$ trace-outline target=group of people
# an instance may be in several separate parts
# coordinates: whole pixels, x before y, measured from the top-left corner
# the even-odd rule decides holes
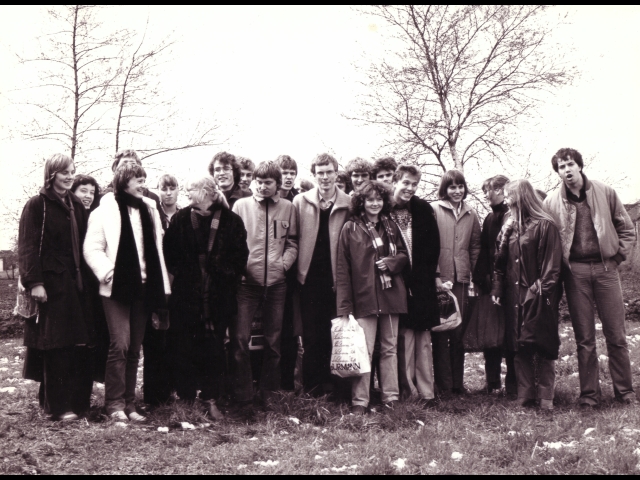
[[[145,421],[144,411],[136,409],[136,384],[140,353],[144,347],[144,404],[161,405],[176,395],[180,401],[199,402],[213,419],[222,419],[221,404],[231,412],[252,413],[256,401],[269,408],[279,390],[292,388],[298,347],[303,345],[302,382],[305,393],[336,396],[346,383],[331,374],[331,319],[353,315],[364,332],[373,371],[347,380],[353,414],[367,413],[376,377],[384,407],[391,409],[407,398],[420,399],[428,408],[437,396],[465,395],[463,338],[475,295],[490,297],[493,308],[478,312],[480,323],[498,312],[505,323],[500,346],[485,349],[487,393],[502,392],[501,363],[506,359],[505,391],[521,405],[552,409],[558,348],[558,307],[564,285],[578,348],[581,406],[596,406],[601,397],[595,336],[594,300],[604,329],[615,397],[627,404],[635,399],[625,329],[625,316],[617,265],[625,259],[636,239],[634,226],[613,189],[584,175],[580,152],[561,148],[551,160],[564,185],[545,199],[526,179],[511,181],[500,174],[486,180],[482,188],[492,209],[481,227],[477,213],[465,200],[470,192],[462,172],[450,170],[441,177],[437,201],[430,203],[417,196],[421,170],[386,157],[372,162],[357,157],[341,172],[333,155],[318,154],[310,165],[316,184],[296,191],[297,164],[288,154],[259,164],[223,151],[214,156],[206,172],[184,185],[189,205],[178,206],[179,180],[168,174],[159,178],[159,197],[146,189],[146,175],[137,152],[125,149],[114,156],[112,183],[102,192],[94,178],[76,174],[72,159],[59,153],[46,160],[43,189],[26,203],[20,222],[19,241],[20,282],[39,304],[39,313],[25,322],[25,377],[40,381],[40,404],[53,420],[72,421],[88,413],[93,380],[105,381],[105,412],[117,421]],[[441,324],[439,301],[443,293],[454,295],[463,321],[454,330],[430,331]],[[260,316],[265,344],[258,373],[250,351],[252,322]]]

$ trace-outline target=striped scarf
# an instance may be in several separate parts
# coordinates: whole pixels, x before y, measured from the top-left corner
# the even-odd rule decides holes
[[[375,227],[375,223],[368,221],[364,213],[360,215],[362,221],[361,228],[369,235],[376,254],[376,261],[377,261],[386,256],[384,250],[384,242],[378,233]],[[395,256],[397,252],[397,249],[395,241],[395,233],[391,227],[389,220],[385,215],[380,215],[380,221],[383,225],[387,236],[388,242],[389,256]],[[378,271],[379,276],[383,290],[387,289],[392,287],[392,278],[387,272]]]
[[[203,306],[203,312],[202,317],[204,321],[206,333],[213,336],[214,330],[214,323],[211,318],[210,303],[210,292],[211,278],[206,269],[206,265],[208,257],[212,249],[220,222],[220,218],[222,209],[218,208],[213,215],[206,249],[203,253],[199,253],[198,258],[202,276]],[[196,238],[200,239],[198,220],[198,215],[193,208],[191,211],[191,224],[196,234]],[[202,252],[202,248],[198,249]]]

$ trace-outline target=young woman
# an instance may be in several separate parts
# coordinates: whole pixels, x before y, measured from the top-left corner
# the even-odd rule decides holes
[[[224,340],[226,330],[237,311],[236,292],[247,262],[248,254],[244,224],[241,218],[229,210],[225,197],[215,184],[213,177],[207,175],[192,180],[187,187],[187,195],[191,204],[178,212],[166,233],[164,241],[164,252],[169,272],[174,275],[173,292],[170,303],[171,318],[170,333],[175,347],[172,353],[172,364],[177,392],[180,399],[193,402],[200,389],[200,398],[212,419],[219,419],[223,417],[216,405],[216,400],[223,392],[222,385],[225,373]]]
[[[465,318],[465,304],[467,297],[467,290],[471,281],[471,275],[480,251],[480,239],[481,231],[478,217],[474,209],[464,202],[469,191],[463,174],[457,170],[449,170],[443,175],[438,192],[440,200],[431,204],[437,219],[440,238],[440,254],[438,266],[439,277],[436,278],[436,288],[440,291],[447,289],[444,283],[449,282],[453,285],[451,291],[456,297],[464,320]],[[466,392],[463,382],[464,370],[464,350],[462,342],[463,324],[456,329],[446,332],[432,333],[434,365],[434,377],[436,386],[440,394],[461,394]]]
[[[74,180],[71,190],[82,203],[87,210],[92,211],[99,205],[100,189],[96,180],[92,177],[88,175],[77,175]]]
[[[408,263],[407,252],[398,227],[389,217],[391,206],[391,193],[383,183],[366,181],[352,197],[351,206],[352,217],[342,228],[338,249],[337,272],[337,314],[341,316],[353,315],[364,330],[370,359],[372,358],[378,325],[380,329],[380,377],[382,389],[382,400],[388,408],[394,408],[399,399],[397,346],[399,315],[407,313],[406,291],[402,276],[403,270]],[[369,403],[370,377],[369,373],[353,379],[352,390],[352,412],[359,415],[364,414]]]
[[[558,355],[559,342],[558,333],[558,309],[560,292],[558,284],[562,259],[562,248],[559,232],[551,216],[545,211],[535,191],[527,180],[517,180],[507,184],[505,188],[505,199],[510,209],[510,218],[504,226],[498,239],[499,247],[496,257],[492,295],[495,303],[504,305],[505,312],[508,350],[516,353],[514,362],[518,387],[518,402],[523,406],[532,405],[538,397],[541,409],[552,410],[553,404],[555,373],[555,361]],[[538,299],[542,304],[542,314],[532,314],[532,307]],[[534,369],[534,355],[538,356],[538,387],[536,396],[536,377]]]
[[[102,197],[100,206],[91,215],[84,250],[85,259],[100,282],[100,292],[107,320],[111,340],[105,375],[105,406],[108,415],[117,420],[145,421],[145,417],[136,412],[135,401],[135,390],[140,352],[148,316],[154,311],[165,307],[165,295],[170,294],[170,286],[162,249],[163,228],[155,201],[144,197],[146,173],[141,166],[134,164],[116,168],[113,181],[114,193],[109,193]]]
[[[26,361],[25,376],[32,378],[30,370],[34,367],[43,369],[41,393],[41,404],[52,420],[73,421],[89,410],[92,385],[90,356],[88,347],[93,341],[92,317],[88,313],[84,297],[86,273],[81,250],[86,232],[88,212],[78,198],[69,192],[72,187],[75,174],[75,167],[70,157],[56,153],[45,162],[44,185],[39,194],[28,201],[22,213],[19,230],[19,265],[22,284],[39,304],[38,317],[26,320],[24,332],[25,345],[30,359],[38,359],[39,366]]]

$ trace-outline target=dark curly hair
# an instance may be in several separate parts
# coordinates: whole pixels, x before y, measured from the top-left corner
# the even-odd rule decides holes
[[[378,173],[384,170],[394,172],[396,171],[398,165],[394,158],[390,157],[384,157],[378,159],[375,161],[372,169],[371,174],[372,179],[376,179]]]
[[[556,152],[556,153],[552,158],[552,164],[553,168],[556,173],[558,172],[558,160],[574,160],[578,166],[582,169],[584,167],[582,155],[578,151],[574,149],[568,148],[562,148]]]
[[[383,201],[383,206],[380,213],[387,216],[390,214],[393,203],[391,191],[384,183],[376,181],[368,181],[364,183],[359,191],[353,194],[350,206],[350,213],[355,217],[360,216],[365,210],[365,201],[371,194],[376,193],[380,196]]]
[[[216,154],[213,158],[209,164],[208,169],[211,176],[214,176],[214,165],[217,160],[220,163],[224,166],[226,165],[231,166],[233,171],[233,175],[234,185],[238,185],[241,175],[241,169],[236,157],[236,156],[225,151]]]
[[[345,193],[349,194],[353,189],[353,187],[350,175],[345,171],[340,169],[337,173],[336,181],[339,181],[345,184]]]

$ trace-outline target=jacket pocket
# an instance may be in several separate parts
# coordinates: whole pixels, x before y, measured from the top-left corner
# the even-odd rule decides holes
[[[289,220],[278,219],[273,220],[274,224],[274,238],[279,239],[286,237],[290,228],[290,224]]]

